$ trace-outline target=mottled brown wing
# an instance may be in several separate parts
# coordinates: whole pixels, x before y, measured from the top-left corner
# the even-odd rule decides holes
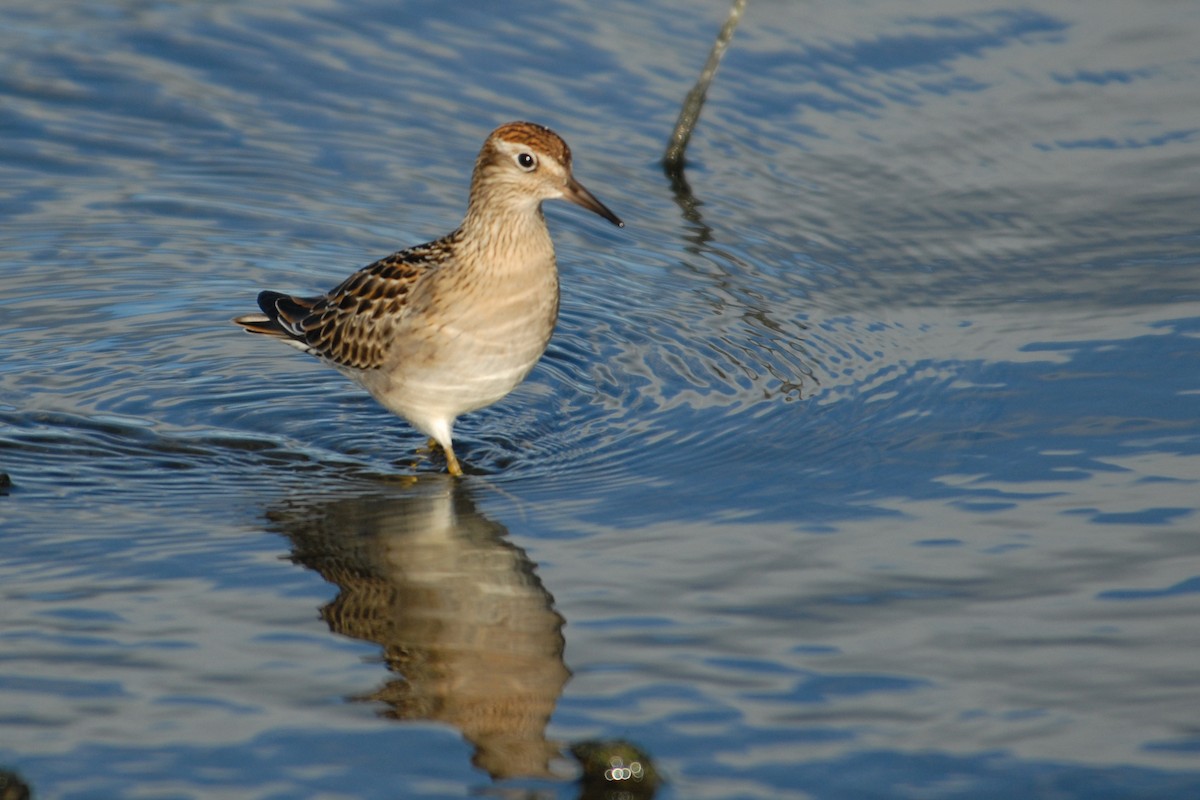
[[[291,338],[303,343],[308,352],[341,366],[365,370],[382,366],[396,322],[403,316],[410,294],[423,275],[431,269],[438,242],[391,255],[356,272],[322,298],[296,298],[278,295],[271,298],[272,309],[263,308]]]

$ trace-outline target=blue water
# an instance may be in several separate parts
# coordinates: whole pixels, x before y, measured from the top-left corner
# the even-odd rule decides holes
[[[316,1],[288,4],[4,3],[0,12],[0,468],[13,485],[0,491],[0,762],[45,798],[617,797],[581,785],[569,747],[592,739],[633,741],[665,779],[659,798],[1178,798],[1200,793],[1200,587],[1200,87],[1200,6],[1057,1],[1019,8],[963,2],[749,3],[688,150],[687,191],[672,188],[657,160],[728,7],[722,2],[444,4]],[[564,204],[546,206],[563,276],[562,319],[545,359],[507,401],[459,420],[456,442],[469,476],[457,483],[416,452],[424,439],[331,370],[229,325],[263,287],[311,294],[374,258],[447,232],[462,216],[471,161],[491,127],[521,117],[551,125],[572,145],[577,177],[628,223],[621,231]]]

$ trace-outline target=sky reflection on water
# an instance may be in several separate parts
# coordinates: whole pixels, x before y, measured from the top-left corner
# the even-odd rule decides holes
[[[1033,10],[876,0],[864,5],[751,2],[689,150],[689,197],[673,193],[656,160],[726,7],[512,3],[494,7],[347,1],[288,5],[84,3],[5,7],[0,32],[0,331],[0,468],[14,484],[0,491],[0,766],[17,770],[41,797],[236,796],[458,797],[479,791],[568,798],[584,790],[548,776],[569,768],[566,747],[593,739],[630,739],[645,748],[669,779],[660,797],[1183,797],[1200,787],[1196,726],[1197,484],[1200,479],[1200,278],[1195,194],[1200,14],[1183,4],[1046,3]],[[262,286],[311,292],[385,252],[439,235],[458,222],[478,140],[498,122],[523,116],[558,128],[574,149],[577,172],[630,226],[609,231],[549,208],[564,287],[561,323],[545,359],[509,401],[465,418],[459,428],[469,479],[453,486],[414,451],[423,439],[327,369],[229,326]]]

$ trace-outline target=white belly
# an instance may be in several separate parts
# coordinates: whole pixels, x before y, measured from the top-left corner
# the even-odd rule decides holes
[[[382,405],[407,419],[425,434],[437,437],[452,426],[455,417],[497,402],[512,391],[530,372],[545,350],[556,320],[558,303],[557,276],[552,271],[541,285],[526,285],[523,292],[485,293],[479,297],[457,298],[452,313],[442,309],[411,318],[397,329],[396,343],[385,369],[352,376],[368,389]]]

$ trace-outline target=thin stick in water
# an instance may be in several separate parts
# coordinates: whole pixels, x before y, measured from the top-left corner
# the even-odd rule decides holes
[[[746,0],[734,0],[727,19],[718,36],[699,79],[686,98],[673,132],[662,162],[666,173],[673,178],[682,177],[685,151],[693,131],[698,121],[708,88],[714,77],[720,62],[744,11]]]

